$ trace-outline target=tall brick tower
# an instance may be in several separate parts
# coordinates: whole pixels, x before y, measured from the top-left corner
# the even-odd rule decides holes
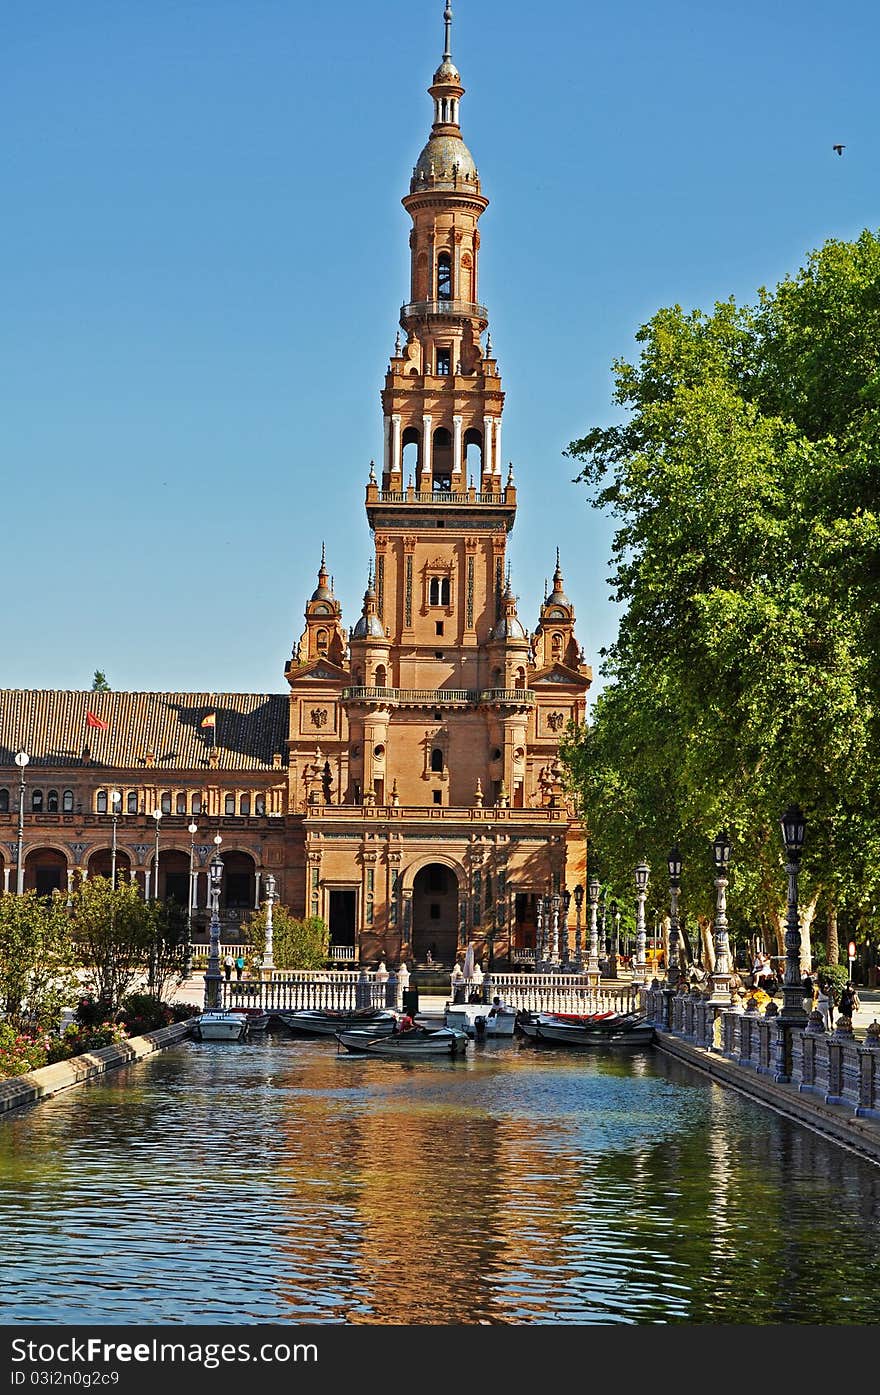
[[[330,917],[331,939],[352,935],[360,954],[451,960],[471,940],[491,939],[502,959],[527,946],[534,922],[534,899],[583,876],[583,835],[564,798],[554,755],[565,722],[583,720],[591,675],[573,638],[574,611],[564,594],[558,560],[553,594],[544,600],[537,634],[530,637],[519,617],[506,560],[506,545],[516,517],[516,488],[501,453],[502,385],[491,347],[488,310],[479,302],[480,217],[489,205],[459,123],[464,87],[451,55],[451,7],[446,3],[444,52],[429,88],[434,120],[402,203],[410,216],[410,285],[382,394],[385,437],[380,479],[371,465],[365,506],[376,550],[360,617],[350,631],[346,682],[338,652],[341,614],[323,573],[306,611],[306,632],[286,675],[291,686],[290,809],[304,816],[307,909]]]

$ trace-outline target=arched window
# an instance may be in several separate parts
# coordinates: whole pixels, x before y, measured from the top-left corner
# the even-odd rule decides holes
[[[235,815],[235,797],[232,793],[225,796],[224,807],[224,812],[226,816]]]
[[[6,787],[0,790],[0,813],[5,813],[9,812],[9,791]]]
[[[324,628],[317,630],[316,639],[316,646],[318,654],[326,654],[328,647],[328,633]]]
[[[171,793],[166,791],[161,794],[160,808],[163,814],[171,813],[172,805]]]
[[[376,666],[375,675],[375,686],[379,688],[383,688],[386,686],[387,678],[387,674],[385,665],[380,664]]]
[[[106,813],[108,809],[108,796],[107,791],[103,790],[97,791],[96,802],[96,812],[101,813]]]
[[[525,689],[526,685],[526,679],[525,670],[521,667],[516,669],[515,680],[515,687],[518,689]]]
[[[553,633],[551,641],[551,653],[553,660],[561,660],[563,651],[563,637],[558,633]]]
[[[62,813],[73,813],[74,805],[74,795],[72,790],[68,789],[63,791],[62,800]]]
[[[239,812],[243,816],[249,816],[251,809],[251,800],[249,794],[243,794],[240,798]]]
[[[444,252],[439,255],[437,263],[437,300],[452,300],[452,262],[448,253]]]
[[[136,790],[128,791],[127,798],[127,812],[136,814],[138,811],[138,794]]]
[[[448,577],[430,577],[429,582],[429,606],[450,606],[450,581]]]
[[[483,445],[482,433],[473,427],[465,432],[464,438],[465,460],[465,468],[469,478],[472,475],[478,479],[482,473]]]
[[[193,815],[197,815],[201,813],[201,809],[202,803],[200,794],[193,794],[191,801],[191,812]]]
[[[47,813],[59,813],[59,796],[57,790],[49,789],[47,796]]]
[[[186,807],[187,803],[185,792],[179,792],[176,797],[176,813],[180,815],[185,815],[187,811]]]
[[[441,748],[436,747],[431,750],[430,768],[432,772],[439,773],[443,771],[443,752]]]
[[[421,440],[419,431],[413,427],[407,427],[404,431],[402,437],[402,472],[406,481],[410,475],[415,479],[419,473],[421,452],[420,445]]]
[[[434,432],[433,439],[432,464],[432,487],[435,492],[451,490],[452,484],[453,450],[452,436],[448,429],[441,427]]]
[[[265,815],[265,796],[261,795],[257,795],[255,799],[255,814],[259,816]]]

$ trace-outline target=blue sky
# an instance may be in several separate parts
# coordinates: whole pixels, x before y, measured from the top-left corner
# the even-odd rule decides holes
[[[431,120],[426,88],[442,49],[442,0],[313,6],[284,0],[6,0],[0,82],[3,295],[0,340],[0,477],[3,483],[3,687],[85,687],[101,667],[114,688],[279,691],[324,539],[348,625],[357,617],[371,548],[362,500],[369,460],[382,452],[381,386],[407,284],[409,219],[399,203]],[[879,144],[875,74],[880,22],[876,0],[853,0],[843,9],[806,0],[651,1],[612,7],[558,0],[454,0],[453,52],[466,88],[461,122],[491,204],[482,221],[481,289],[507,394],[503,453],[515,463],[521,508],[510,551],[522,619],[532,628],[557,543],[589,662],[617,628],[606,581],[613,522],[590,511],[562,450],[591,425],[613,420],[611,362],[634,353],[633,333],[662,304],[705,307],[732,294],[744,301],[799,267],[810,247],[878,225]]]

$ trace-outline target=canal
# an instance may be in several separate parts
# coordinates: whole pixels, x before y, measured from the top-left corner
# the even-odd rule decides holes
[[[189,1042],[0,1122],[0,1319],[5,1323],[597,1323],[873,1323],[880,1320],[880,1168],[653,1052],[629,1056],[571,1054],[500,1042],[471,1047],[465,1061],[397,1063],[338,1055],[334,1043],[275,1037],[242,1045]]]

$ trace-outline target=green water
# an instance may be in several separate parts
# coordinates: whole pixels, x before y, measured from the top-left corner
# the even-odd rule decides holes
[[[872,1323],[880,1320],[880,1168],[651,1052],[621,1056],[546,1050],[502,1042],[470,1048],[465,1061],[384,1062],[337,1054],[334,1043],[275,1037],[246,1044],[188,1043],[0,1122],[0,1322],[187,1322],[520,1323]]]

